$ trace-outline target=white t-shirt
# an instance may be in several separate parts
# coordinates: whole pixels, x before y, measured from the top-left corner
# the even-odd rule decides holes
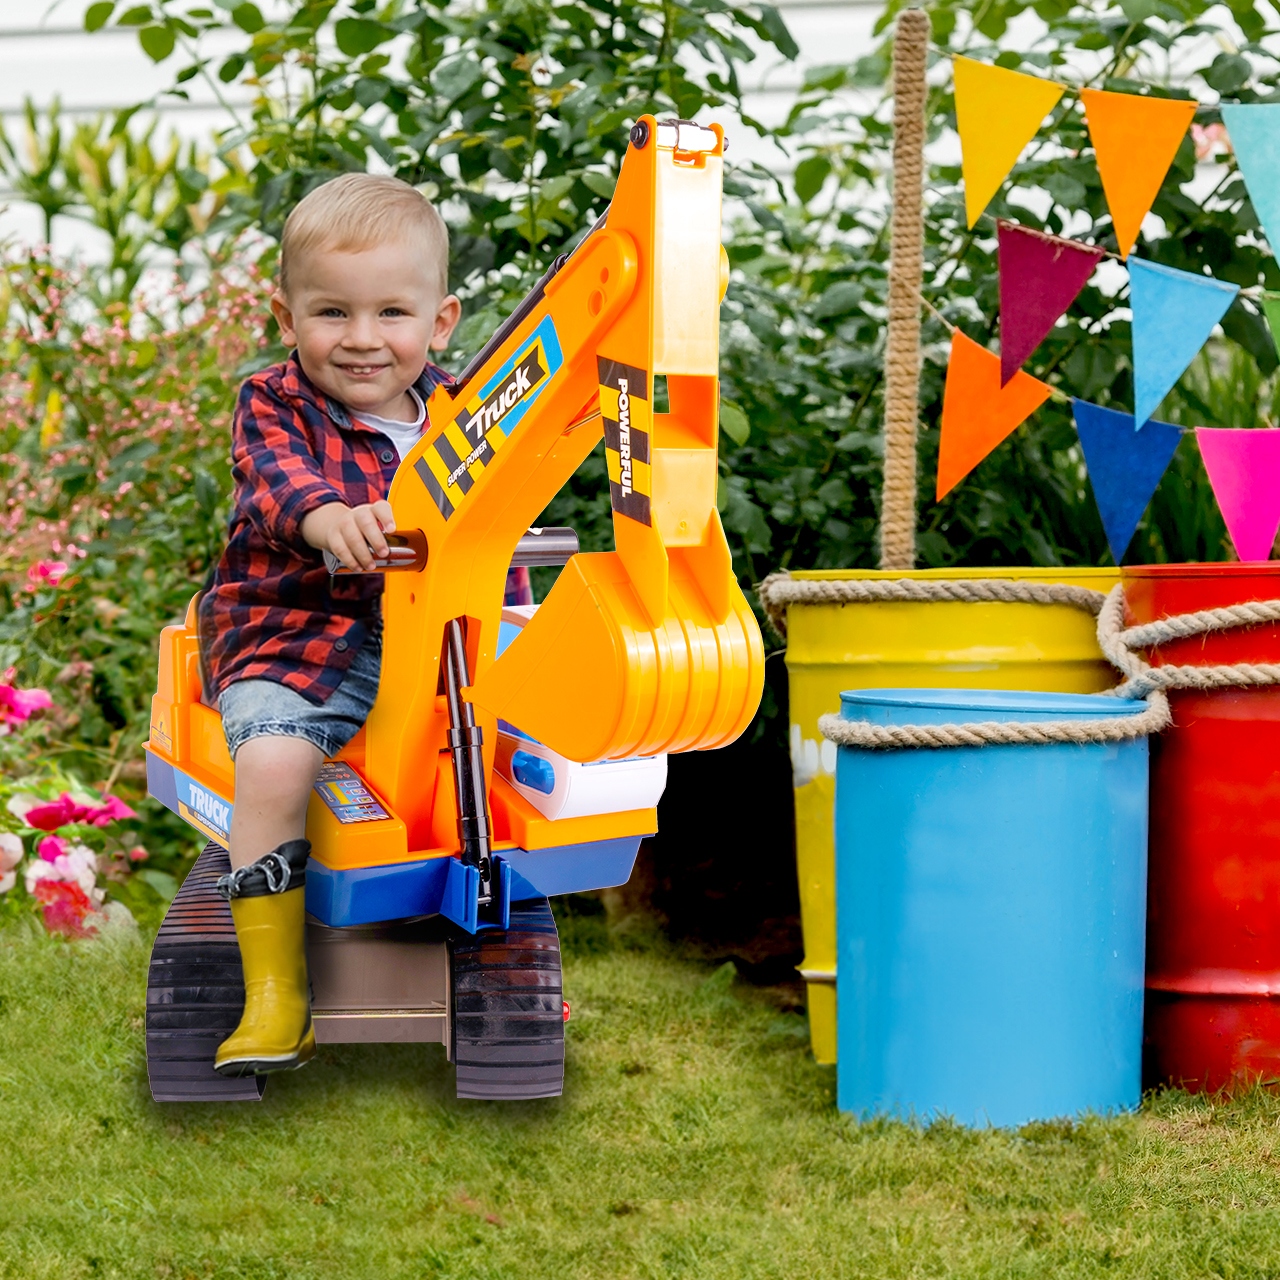
[[[417,406],[416,419],[412,422],[393,420],[366,413],[352,414],[357,420],[389,437],[396,448],[402,461],[421,438],[426,418],[426,411],[424,402],[416,390],[410,386],[409,393]]]

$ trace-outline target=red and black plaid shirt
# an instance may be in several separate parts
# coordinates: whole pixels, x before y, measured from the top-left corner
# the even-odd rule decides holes
[[[276,681],[319,705],[338,687],[358,650],[380,627],[381,574],[330,577],[320,552],[304,542],[299,527],[307,513],[337,500],[353,507],[386,498],[400,458],[390,438],[354,419],[343,405],[321,393],[307,378],[295,355],[252,376],[242,386],[234,419],[232,456],[235,498],[227,545],[198,611],[202,657],[211,688],[204,693],[210,702],[232,681],[259,678]],[[424,401],[448,375],[428,364],[415,386]]]

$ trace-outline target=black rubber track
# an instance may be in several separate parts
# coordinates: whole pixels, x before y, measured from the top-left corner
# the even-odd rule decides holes
[[[153,1099],[164,1102],[215,1101],[259,1101],[266,1077],[225,1078],[212,1070],[216,1048],[239,1023],[244,1001],[243,972],[229,905],[213,889],[217,878],[231,870],[227,850],[210,842],[198,858],[168,910],[154,943],[148,972],[146,1034],[148,1076]]]
[[[452,943],[453,1031],[457,1097],[491,1100],[535,1099],[560,1096],[563,1090],[564,1058],[563,990],[558,935],[549,904],[545,898],[512,904],[508,931],[488,930]]]

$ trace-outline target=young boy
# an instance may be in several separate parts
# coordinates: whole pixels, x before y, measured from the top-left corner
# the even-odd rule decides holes
[[[321,553],[330,550],[346,567],[367,569],[385,554],[394,517],[385,499],[398,464],[423,434],[426,398],[445,375],[427,360],[430,351],[444,349],[460,317],[460,300],[447,292],[448,235],[439,213],[413,187],[390,177],[345,175],[312,190],[289,215],[282,237],[278,285],[270,303],[291,358],[251,377],[241,389],[233,430],[235,501],[228,543],[199,609],[202,657],[209,682],[203,698],[218,707],[235,769],[235,800],[229,840],[232,871],[218,886],[230,902],[244,965],[246,1002],[240,1026],[218,1049],[215,1066],[221,1074],[240,1075],[299,1067],[314,1054],[304,944],[304,870],[310,846],[303,837],[308,799],[323,759],[336,754],[362,726],[376,697],[380,664],[380,574],[331,578]]]

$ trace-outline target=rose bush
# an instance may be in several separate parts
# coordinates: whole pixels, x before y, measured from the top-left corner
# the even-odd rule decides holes
[[[96,859],[97,887],[149,919],[157,914],[196,847],[189,831],[146,797],[142,754],[155,678],[155,640],[161,626],[181,616],[222,542],[230,484],[228,446],[235,395],[246,365],[265,358],[271,340],[265,283],[250,253],[238,245],[208,265],[198,285],[175,279],[168,289],[104,304],[90,273],[56,261],[45,249],[12,256],[0,268],[0,313],[7,307],[0,406],[0,669],[0,802],[26,795],[18,839],[43,831],[66,843],[52,858],[36,851],[4,896],[31,894],[51,926],[75,934],[99,907],[86,859]]]

